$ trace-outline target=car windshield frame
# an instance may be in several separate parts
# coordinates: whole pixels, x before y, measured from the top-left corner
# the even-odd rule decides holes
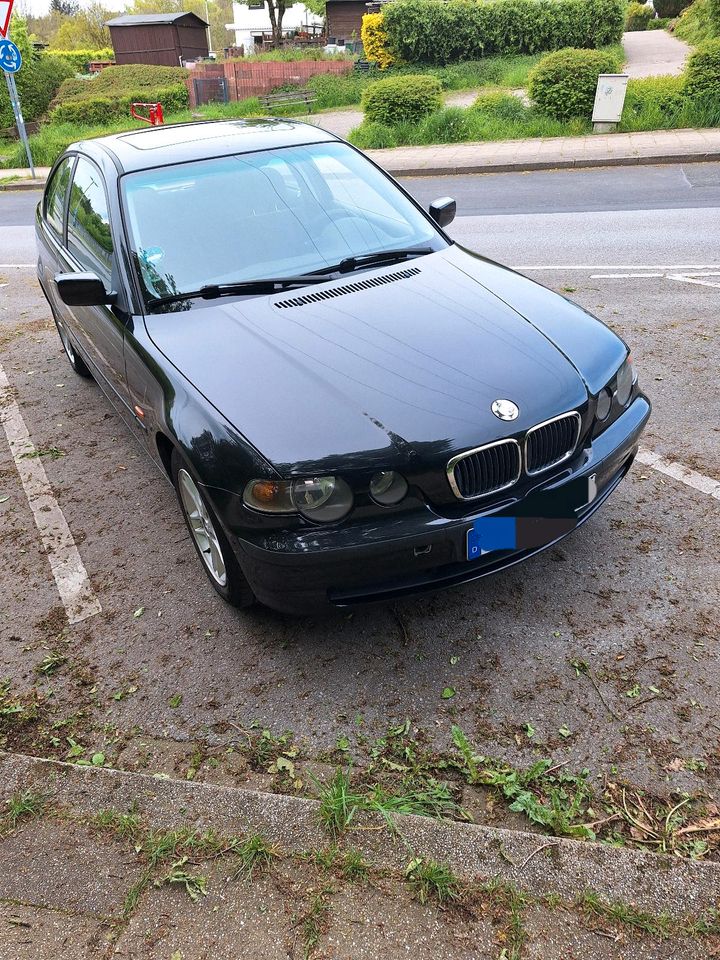
[[[251,281],[261,281],[268,276],[280,278],[326,271],[328,283],[335,277],[328,268],[344,260],[359,260],[353,270],[372,269],[383,264],[362,262],[376,254],[391,254],[395,248],[418,249],[418,254],[442,250],[452,243],[427,212],[389,175],[352,146],[338,140],[298,145],[286,145],[253,151],[232,153],[152,167],[126,173],[119,178],[119,190],[125,234],[134,276],[144,310],[152,311],[160,299],[177,301],[172,305],[165,303],[161,310],[185,310],[208,303],[205,299],[186,300],[180,295],[204,286],[241,284]],[[310,223],[302,220],[281,198],[272,212],[276,217],[286,217],[301,237],[303,231],[311,241],[313,260],[297,263],[299,255],[287,258],[285,271],[279,265],[255,262],[245,272],[238,266],[231,277],[227,274],[189,277],[186,282],[177,282],[173,274],[166,273],[174,285],[165,287],[148,280],[151,246],[143,246],[141,206],[132,192],[136,186],[152,201],[154,193],[191,191],[205,177],[212,179],[214,172],[241,177],[249,168],[262,173],[276,164],[284,164],[308,189],[302,203],[325,217],[321,224],[328,234],[339,234],[338,224],[344,219],[355,220],[366,236],[352,248],[344,236],[321,251],[309,231]],[[326,207],[322,208],[317,193],[330,195],[332,187],[316,161],[345,166],[340,175],[358,176],[358,170],[369,175],[362,182],[392,214],[392,216],[363,208],[356,202],[342,209],[359,215],[334,220]],[[408,231],[399,236],[387,236],[384,242],[367,245],[367,235],[388,223],[394,228],[406,227]],[[188,221],[185,245],[193,246],[192,223]],[[235,228],[235,219],[225,231],[224,249],[230,248],[228,234]],[[237,173],[232,169],[235,162],[245,164],[246,169]],[[256,296],[262,294],[239,291],[236,296]],[[164,259],[165,252],[158,246],[160,260]],[[172,236],[177,236],[166,225],[165,229]],[[170,251],[177,254],[182,244]]]

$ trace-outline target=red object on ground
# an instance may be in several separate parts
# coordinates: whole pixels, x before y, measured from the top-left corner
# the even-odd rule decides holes
[[[131,104],[131,116],[136,119],[146,122],[154,126],[164,124],[163,108],[161,103],[138,103]],[[147,116],[137,113],[136,108],[148,108],[149,115]]]

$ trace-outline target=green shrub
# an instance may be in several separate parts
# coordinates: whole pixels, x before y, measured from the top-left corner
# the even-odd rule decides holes
[[[479,95],[474,102],[472,109],[480,112],[489,114],[500,119],[511,121],[521,120],[525,117],[528,107],[517,97],[507,93],[498,92]]]
[[[600,51],[571,49],[553,52],[543,58],[530,76],[528,92],[540,111],[563,122],[574,117],[591,117],[598,78],[600,74],[617,72],[620,65],[614,55]]]
[[[53,105],[51,116],[54,122],[92,124],[99,123],[128,115],[133,102],[161,102],[166,113],[187,108],[188,95],[184,80],[188,72],[182,68],[141,65],[108,67],[92,80],[66,80],[61,86]]]
[[[674,27],[674,32],[676,36],[692,45],[696,45],[713,36],[714,31],[711,19],[710,0],[696,0],[681,13]],[[717,32],[720,36],[720,27]]]
[[[686,95],[692,98],[702,97],[716,100],[720,105],[720,37],[714,39],[706,40],[695,49],[688,59],[685,74],[685,89]]]
[[[376,81],[376,76],[370,72],[364,73],[356,71],[342,75],[318,74],[308,79],[304,86],[314,91],[317,97],[316,106],[319,110],[356,104],[360,102],[363,90],[371,83]]]
[[[42,59],[53,59],[60,58],[66,60],[71,64],[74,73],[86,73],[89,63],[93,61],[101,61],[114,60],[114,52],[112,48],[105,48],[103,49],[55,50],[46,50],[41,53]]]
[[[714,94],[699,94],[692,98],[685,95],[685,78],[681,76],[653,77],[629,80],[622,119],[618,129],[625,131],[713,127],[720,125],[720,97]]]
[[[450,143],[465,142],[472,139],[472,125],[468,110],[456,107],[450,107],[433,112],[421,121],[419,133],[420,143]]]
[[[659,17],[650,20],[647,25],[647,29],[652,30],[657,30],[666,29],[672,21],[672,18],[664,17]]]
[[[59,58],[47,61],[43,58],[31,57],[24,61],[22,68],[16,76],[16,83],[22,107],[24,119],[29,122],[38,120],[45,114],[62,82],[72,75],[73,70],[69,63]],[[9,127],[14,124],[14,117],[5,83],[0,84],[0,128]]]
[[[709,18],[712,31],[714,36],[720,36],[720,0],[709,0]]]
[[[661,76],[659,77],[633,78],[629,80],[623,111],[623,119],[628,119],[645,115],[652,111],[658,115],[658,119],[676,113],[683,104],[683,96],[684,78],[680,76]]]
[[[411,63],[453,63],[479,59],[494,54],[532,53],[572,46],[593,48],[618,42],[622,34],[625,10],[622,0],[466,0],[394,0],[383,7],[383,25],[387,32],[389,47],[396,58]]]
[[[629,3],[626,11],[625,28],[626,31],[639,31],[648,29],[649,22],[653,19],[654,15],[653,9],[649,6],[638,2]]]
[[[365,120],[351,132],[349,140],[360,149],[380,149],[396,147],[398,143],[396,132],[393,127],[386,124],[375,123]]]
[[[366,117],[371,122],[389,124],[405,121],[414,122],[442,107],[441,85],[437,78],[429,75],[406,75],[406,76],[386,78],[372,83],[364,90],[361,103]]]
[[[690,0],[653,0],[653,6],[655,11],[659,17],[673,18],[678,16],[689,4]]]

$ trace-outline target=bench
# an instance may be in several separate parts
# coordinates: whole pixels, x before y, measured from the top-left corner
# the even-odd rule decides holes
[[[316,94],[312,91],[308,89],[299,89],[272,94],[264,95],[259,96],[260,103],[268,113],[273,114],[277,108],[287,105],[303,104],[307,106],[309,112],[312,112],[312,105],[316,100]]]
[[[377,65],[376,63],[372,63],[365,59],[358,59],[354,65],[354,70],[360,72],[373,72],[378,69]]]

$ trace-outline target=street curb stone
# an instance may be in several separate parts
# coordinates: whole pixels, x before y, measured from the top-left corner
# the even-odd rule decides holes
[[[569,901],[590,890],[608,902],[621,902],[654,914],[666,913],[677,919],[696,916],[717,907],[720,888],[720,864],[699,862],[597,844],[484,826],[403,815],[395,818],[396,833],[391,833],[380,816],[364,816],[347,833],[348,842],[374,865],[402,871],[413,856],[445,862],[465,881],[503,880],[535,895],[556,894]],[[90,816],[107,807],[126,811],[134,802],[141,816],[155,828],[210,827],[227,834],[257,832],[290,853],[325,848],[333,839],[318,823],[319,801],[104,768],[94,768],[0,752],[0,800],[30,788],[45,792],[55,804],[79,816]]]

